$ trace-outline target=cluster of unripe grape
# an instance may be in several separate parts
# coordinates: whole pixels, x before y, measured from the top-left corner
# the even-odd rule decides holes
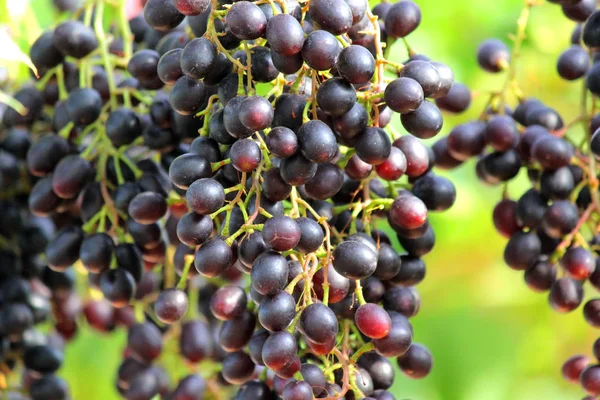
[[[483,42],[476,53],[481,68],[491,73],[507,73],[506,83],[503,89],[491,94],[486,108],[479,119],[454,127],[448,136],[438,141],[433,147],[437,157],[436,165],[441,168],[455,168],[470,158],[477,157],[476,172],[480,180],[489,185],[504,185],[504,196],[493,210],[493,221],[498,232],[509,239],[504,252],[504,260],[510,268],[523,272],[525,282],[534,292],[547,292],[550,305],[554,310],[563,313],[574,311],[584,302],[585,294],[591,295],[583,307],[584,319],[594,328],[600,327],[600,299],[595,294],[600,288],[598,219],[600,215],[599,184],[596,163],[600,154],[600,115],[594,113],[594,103],[600,92],[600,65],[597,61],[597,51],[600,46],[600,13],[595,0],[551,1],[560,4],[565,17],[577,23],[570,40],[572,45],[559,56],[556,67],[559,76],[566,81],[581,81],[583,88],[579,115],[571,121],[564,121],[558,112],[534,97],[525,97],[518,84],[516,63],[530,13],[536,2],[527,1],[520,17],[512,51],[500,40],[492,39]],[[597,342],[594,346],[594,361],[584,355],[574,356],[565,363],[562,371],[567,380],[580,384],[592,400],[600,395],[600,369]],[[525,168],[532,187],[515,200],[511,199],[508,184]],[[514,110],[506,99],[517,98]]]
[[[74,7],[72,18],[43,33],[32,45],[30,55],[40,77],[13,92],[26,111],[7,108],[2,116],[0,246],[0,387],[36,400],[62,400],[70,397],[66,383],[54,374],[62,363],[62,348],[79,330],[81,314],[93,329],[107,333],[122,326],[128,331],[126,350],[115,381],[118,391],[127,400],[228,398],[243,399],[395,399],[389,390],[394,380],[393,358],[406,375],[421,379],[432,369],[432,356],[425,346],[414,342],[410,319],[418,313],[421,301],[415,287],[426,277],[422,256],[432,251],[436,240],[427,213],[449,209],[457,196],[452,182],[432,172],[438,156],[420,140],[433,137],[443,128],[440,108],[455,113],[467,109],[471,94],[446,65],[410,53],[404,65],[385,58],[396,40],[403,41],[421,22],[420,8],[410,0],[379,4],[371,10],[365,0],[258,1],[148,0],[141,14],[128,21],[124,1],[95,0]],[[398,252],[376,221],[388,222],[405,252]],[[389,125],[396,112],[407,133],[400,134]],[[55,328],[43,336],[35,325],[46,320]],[[181,372],[172,383],[166,368]],[[118,20],[105,23],[108,8]]]

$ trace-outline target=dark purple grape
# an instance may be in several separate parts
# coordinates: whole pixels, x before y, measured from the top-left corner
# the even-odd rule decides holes
[[[318,71],[323,71],[331,69],[335,64],[342,49],[340,44],[334,35],[324,30],[315,30],[307,36],[302,49],[302,56],[307,64],[312,68]]]
[[[289,269],[286,260],[280,255],[274,252],[269,251],[262,254],[256,259],[252,265],[251,275],[252,287],[257,292],[262,295],[272,295],[285,288],[288,280]]]
[[[411,346],[412,342],[412,327],[408,319],[400,315],[392,318],[392,326],[388,335],[381,339],[373,340],[376,352],[385,357],[397,357],[406,353]]]
[[[240,139],[231,146],[229,156],[231,160],[231,164],[238,171],[247,173],[256,170],[259,165],[262,158],[262,154],[260,148],[256,142],[250,139]]]
[[[45,400],[49,399],[58,400],[67,400],[69,397],[69,389],[66,381],[59,377],[54,375],[44,375],[39,379],[32,382],[29,391],[32,400]]]
[[[353,84],[364,84],[370,81],[374,74],[375,70],[375,61],[371,53],[364,47],[356,45],[351,45],[341,50],[336,66],[339,74]],[[332,7],[333,1],[328,7]],[[322,2],[326,0],[318,0]],[[343,0],[335,0],[339,2]],[[311,9],[313,4],[311,3]]]
[[[154,305],[154,310],[157,317],[161,322],[168,324],[172,324],[180,320],[186,313],[188,306],[188,299],[186,294],[181,290],[174,288],[169,288],[160,293]]]
[[[247,303],[246,294],[241,287],[233,285],[225,286],[216,291],[213,295],[210,302],[210,308],[213,315],[220,320],[231,320],[242,316],[245,312]]]
[[[471,102],[471,93],[467,86],[461,83],[454,82],[447,94],[441,97],[436,98],[436,104],[440,109],[454,113],[462,113],[468,108]]]
[[[564,313],[573,311],[580,305],[583,300],[583,288],[581,283],[565,276],[555,281],[550,290],[549,297],[549,301],[552,308],[559,312]]]
[[[204,276],[211,277],[215,277],[221,274],[234,263],[234,255],[230,246],[220,237],[215,237],[204,243],[198,250],[195,255],[194,264],[197,271]]]
[[[264,328],[270,331],[281,331],[287,328],[292,321],[296,314],[296,303],[293,297],[285,291],[281,290],[270,296],[266,296],[261,302],[258,311],[258,320]]]
[[[272,50],[282,55],[289,56],[297,53],[301,51],[304,41],[304,32],[299,22],[292,16],[288,14],[279,14],[274,16],[267,22],[266,31],[266,38]]]
[[[114,307],[121,308],[127,306],[133,298],[136,287],[134,277],[124,268],[117,268],[104,271],[100,277],[100,287],[105,299],[109,301]]]
[[[481,68],[489,72],[496,73],[501,71],[508,66],[510,59],[510,53],[508,47],[501,41],[497,39],[488,39],[483,42],[480,45],[477,52],[477,60]]]
[[[313,303],[304,309],[300,318],[299,329],[309,340],[317,344],[325,344],[335,340],[337,334],[339,329],[338,323],[334,313],[327,307],[320,303]]]
[[[427,376],[431,372],[433,361],[431,353],[425,346],[414,342],[405,354],[398,358],[398,364],[402,372],[409,377],[415,379],[421,379]]]
[[[229,352],[238,351],[245,347],[248,342],[251,338],[256,324],[256,318],[254,314],[250,312],[244,312],[241,317],[229,321],[225,321],[221,326],[218,337],[219,345],[225,350]]]
[[[564,79],[569,81],[578,79],[585,76],[590,64],[590,59],[588,53],[581,46],[572,46],[563,52],[559,57],[557,63],[557,70],[559,75]]]
[[[60,24],[55,28],[53,38],[53,44],[63,55],[81,59],[93,52],[98,46],[98,41],[91,27],[87,26],[80,21],[66,21]]]
[[[136,195],[129,204],[128,209],[129,215],[137,222],[143,224],[152,224],[164,217],[167,211],[167,204],[165,198],[155,192],[144,192]]]
[[[57,233],[57,234],[48,244],[45,251],[46,255],[46,259],[50,267],[57,270],[63,270],[70,266],[78,260],[81,244],[84,238],[81,228],[74,226],[67,226]]]
[[[109,268],[114,252],[114,243],[112,238],[108,235],[104,233],[95,233],[85,238],[81,244],[79,256],[84,267],[90,272],[95,273],[99,273]]]
[[[351,110],[356,102],[357,98],[355,90],[351,83],[342,78],[334,78],[329,79],[319,86],[316,97],[318,106],[326,113],[334,117],[339,117]],[[317,121],[308,121],[312,123]]]
[[[385,22],[385,27],[386,33],[393,37],[404,38],[416,29],[419,25],[421,21],[421,12],[419,6],[411,1],[405,0],[393,4],[385,14],[385,17],[381,17]]]
[[[175,83],[172,88],[169,99],[172,108],[178,113],[182,115],[189,115],[194,114],[200,110],[201,106],[205,103],[206,93],[207,92],[206,87],[203,82],[186,76],[181,76]]]
[[[172,0],[148,0],[144,8],[144,17],[147,23],[154,29],[161,32],[166,32],[178,26],[183,20],[185,16],[179,12]]]
[[[419,138],[424,139],[432,138],[438,134],[443,125],[443,119],[440,111],[434,104],[428,101],[423,101],[417,110],[410,113],[401,115],[401,121],[404,128],[411,134]]]
[[[298,186],[304,184],[315,176],[317,169],[317,164],[307,159],[299,152],[298,152],[293,155],[281,161],[280,168],[281,177],[284,181],[293,186]]]
[[[247,354],[241,351],[237,351],[232,353],[227,354],[223,360],[222,370],[221,372],[224,379],[231,384],[242,384],[250,380],[254,372],[255,365]]]
[[[223,187],[220,183],[213,179],[209,178],[202,178],[192,183],[187,190],[186,197],[187,203],[189,208],[196,213],[204,215],[213,213],[223,206],[225,199],[225,195]]]
[[[57,196],[64,199],[71,199],[77,196],[82,190],[88,181],[92,174],[92,166],[87,160],[77,155],[69,155],[62,159],[55,168],[52,180],[52,189]]]
[[[338,148],[335,136],[329,127],[324,123],[318,120],[314,120],[304,123],[298,132],[298,144],[303,155],[309,160],[316,163],[323,163],[331,161],[337,152]]]
[[[377,257],[376,253],[363,243],[356,241],[347,240],[339,244],[334,251],[333,256],[334,256],[333,267],[343,276],[350,279],[363,279],[373,274],[377,266]]]
[[[577,22],[585,22],[592,14],[596,10],[597,6],[596,2],[592,0],[582,0],[575,3],[562,4],[562,10],[565,16],[570,19]]]
[[[391,142],[389,136],[383,129],[376,127],[369,127],[357,137],[355,147],[356,153],[360,159],[372,165],[377,165],[381,164],[387,160],[391,152]]]

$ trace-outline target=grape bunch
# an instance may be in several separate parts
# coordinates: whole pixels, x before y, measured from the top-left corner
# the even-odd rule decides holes
[[[595,0],[551,1],[560,5],[565,16],[577,24],[570,39],[571,46],[559,56],[556,66],[557,74],[566,81],[580,81],[583,87],[579,114],[573,121],[565,121],[556,110],[534,97],[526,97],[520,88],[516,77],[518,57],[532,8],[540,4],[528,0],[520,17],[512,51],[499,39],[487,39],[477,49],[477,60],[480,67],[489,73],[506,73],[506,83],[501,90],[492,93],[479,119],[455,126],[450,133],[433,145],[437,167],[445,169],[455,168],[472,157],[477,159],[475,166],[478,178],[487,185],[503,185],[503,197],[493,209],[493,220],[496,230],[508,239],[503,259],[510,268],[522,272],[526,285],[533,291],[547,293],[550,306],[559,313],[573,312],[583,303],[586,292],[592,296],[583,307],[584,319],[593,327],[600,327],[600,300],[595,294],[600,288],[598,218],[600,214],[596,162],[600,154],[600,114],[595,114],[593,103],[600,94],[600,65],[597,61],[597,51],[600,44],[600,13]],[[600,395],[600,368],[596,343],[594,348],[595,362],[584,356],[575,356],[564,364],[563,375],[570,381],[579,383],[592,399]],[[526,170],[530,188],[517,198],[511,200],[508,185],[522,170]],[[517,102],[513,110],[509,102],[513,97]]]
[[[121,395],[128,400],[227,398],[244,399],[395,399],[389,390],[394,380],[393,358],[408,377],[426,377],[432,368],[432,355],[424,345],[414,342],[411,320],[420,310],[420,297],[415,287],[426,277],[423,257],[433,249],[436,238],[427,214],[450,209],[457,196],[452,182],[431,170],[445,160],[421,141],[438,135],[444,123],[440,109],[455,113],[466,110],[472,97],[446,65],[413,52],[405,38],[419,26],[422,12],[412,0],[378,4],[371,10],[365,0],[260,1],[148,0],[141,14],[127,20],[125,0],[74,3],[72,17],[40,35],[29,54],[40,75],[14,92],[13,97],[24,109],[7,108],[1,119],[0,169],[2,184],[0,306],[0,386],[38,400],[69,399],[68,385],[54,374],[62,364],[62,344],[72,339],[84,324],[106,334],[122,327],[127,330],[127,342],[114,384]],[[409,57],[403,64],[387,60],[395,42],[404,43]],[[408,134],[400,134],[389,124],[395,112]],[[34,325],[44,321],[54,327],[46,337]],[[398,253],[389,235],[393,232],[404,251]]]

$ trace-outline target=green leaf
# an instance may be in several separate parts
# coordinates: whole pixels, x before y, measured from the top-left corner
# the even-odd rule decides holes
[[[19,62],[27,65],[37,76],[38,74],[37,70],[35,66],[27,54],[24,53],[9,35],[6,29],[0,29],[0,49],[3,49],[0,53],[0,61]]]

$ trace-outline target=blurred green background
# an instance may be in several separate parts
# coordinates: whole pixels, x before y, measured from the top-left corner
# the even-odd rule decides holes
[[[434,354],[434,368],[430,376],[420,381],[411,381],[398,372],[392,392],[400,399],[437,400],[527,400],[536,399],[555,400],[583,398],[582,390],[561,380],[560,367],[565,359],[575,353],[589,353],[595,334],[584,322],[580,310],[568,315],[559,315],[548,308],[546,295],[535,294],[526,288],[521,275],[502,264],[502,254],[505,241],[494,230],[491,218],[492,208],[500,197],[500,188],[485,187],[476,179],[473,161],[447,174],[456,184],[458,195],[456,204],[449,212],[431,217],[437,236],[437,247],[426,259],[428,268],[426,280],[419,287],[422,298],[421,312],[414,320],[415,340],[428,346]],[[489,36],[508,40],[508,34],[516,30],[516,22],[523,5],[523,0],[461,0],[449,2],[437,0],[415,0],[421,6],[423,17],[421,27],[407,39],[415,50],[451,66],[458,80],[482,92],[501,88],[505,76],[485,74],[476,67],[475,53],[478,43]],[[566,122],[577,114],[580,83],[567,83],[559,79],[555,70],[556,57],[570,44],[569,39],[575,24],[564,18],[558,6],[547,4],[533,9],[519,65],[518,80],[527,95],[537,96],[561,112]],[[118,398],[114,388],[115,373],[125,342],[124,331],[107,336],[84,329],[66,349],[66,361],[60,374],[70,382],[74,400],[109,400]],[[13,32],[24,50],[39,31],[31,23],[31,11],[25,11],[25,20],[12,20]],[[446,117],[444,135],[455,124],[477,116],[481,112],[486,96],[476,94],[471,110],[462,116]],[[34,13],[42,26],[48,25],[53,17],[46,0],[32,0]],[[519,180],[509,185],[509,192],[513,199],[526,189],[525,177],[521,176]],[[392,50],[392,59],[401,62],[408,56],[400,41]],[[393,123],[402,132],[399,120],[396,116]]]

